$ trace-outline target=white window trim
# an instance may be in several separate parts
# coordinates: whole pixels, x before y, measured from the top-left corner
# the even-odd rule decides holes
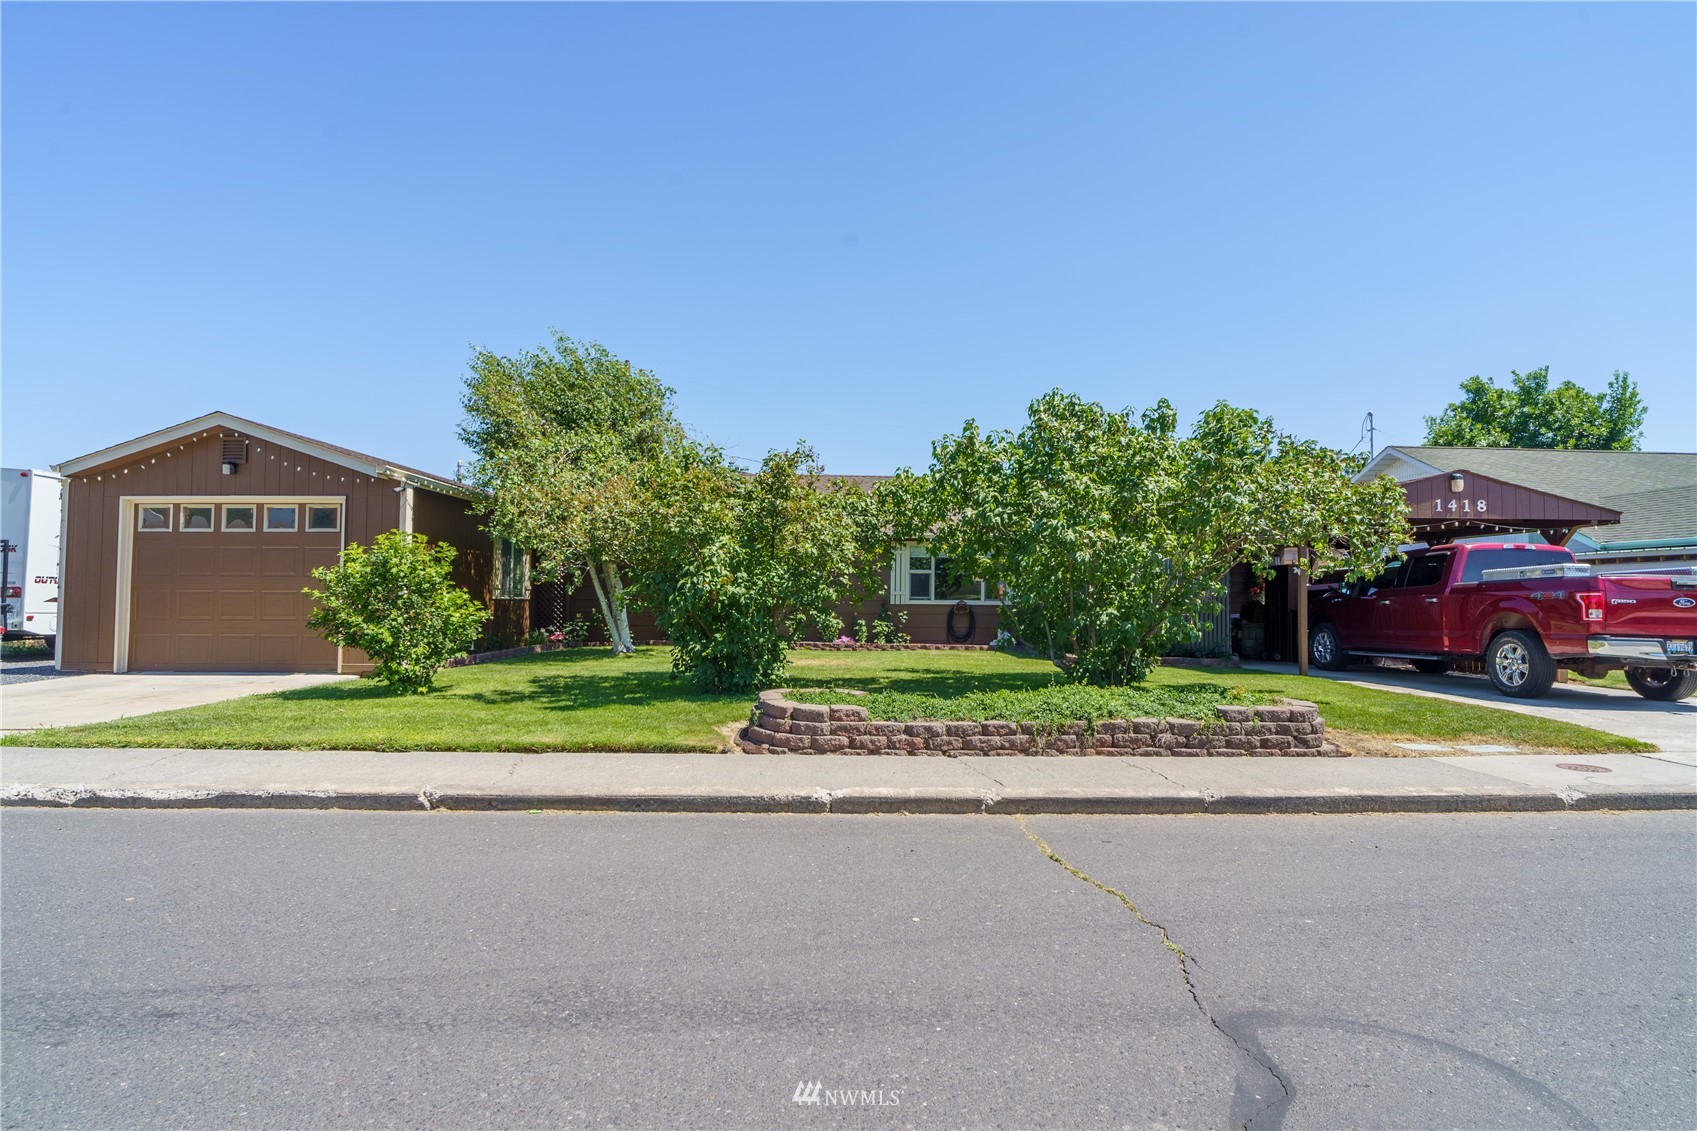
[[[343,508],[340,504],[320,503],[309,503],[304,505],[306,509],[306,524],[300,532],[312,534],[319,534],[338,533],[342,530],[343,522]],[[328,528],[316,528],[311,526],[311,510],[316,507],[333,509],[335,516],[335,524]]]
[[[211,504],[216,507],[230,501],[237,505],[249,505],[246,499],[232,500],[227,496],[121,496],[119,501],[114,629],[113,672],[120,674],[128,671],[128,659],[133,589],[134,542],[140,505]],[[299,504],[336,504],[346,510],[347,496],[301,496],[291,500]],[[344,664],[344,650],[338,645],[336,671],[341,674]],[[339,554],[346,549],[346,534],[339,531]],[[290,501],[288,497],[271,500],[282,505]]]
[[[916,552],[935,561],[936,555],[930,551],[929,547],[921,543],[909,543],[896,549],[892,557],[889,600],[892,605],[927,605],[954,606],[963,598],[913,598],[909,592],[910,558]],[[983,597],[965,599],[967,604],[977,606],[997,606],[1002,603],[1000,598],[992,593],[989,583],[981,581]],[[933,566],[933,583],[935,583],[935,574]]]
[[[491,591],[492,599],[514,601],[530,599],[531,586],[529,552],[515,543],[513,547],[517,563],[517,584],[511,587],[507,583],[504,556],[502,552],[503,543],[511,541],[497,537],[493,541],[492,556],[493,562]],[[522,595],[518,597],[508,597],[501,595],[512,588],[518,589]]]
[[[219,522],[218,529],[220,533],[233,533],[242,534],[258,532],[262,517],[259,505],[244,500],[236,502],[219,505],[217,513]],[[229,527],[227,523],[226,512],[229,506],[248,507],[253,510],[253,525],[246,529]]]
[[[160,504],[148,504],[136,509],[136,527],[138,532],[148,534],[174,532],[174,510],[170,505]],[[148,509],[165,509],[165,525],[161,527],[142,527],[141,522],[142,511]]]
[[[284,502],[268,502],[259,504],[263,522],[260,528],[267,533],[301,533],[301,508],[299,504],[291,504]],[[288,527],[271,527],[270,522],[270,509],[287,509],[292,506],[294,516],[294,524]]]

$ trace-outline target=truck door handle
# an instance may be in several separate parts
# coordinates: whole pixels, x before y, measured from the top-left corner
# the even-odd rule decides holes
[[[1424,599],[1426,603],[1438,603],[1441,598],[1435,597],[1429,597]]]
[[[1391,599],[1383,599],[1378,602],[1383,605],[1387,605],[1392,604]]]

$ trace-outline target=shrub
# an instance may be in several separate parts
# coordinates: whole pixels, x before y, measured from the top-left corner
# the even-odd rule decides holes
[[[867,495],[854,486],[826,480],[812,450],[800,445],[794,451],[771,453],[756,473],[743,474],[722,463],[690,469],[669,481],[662,503],[644,516],[649,525],[647,565],[631,595],[651,610],[673,648],[673,669],[700,691],[720,694],[773,686],[784,672],[788,643],[807,629],[837,631],[837,606],[852,595],[877,530]]]
[[[486,608],[449,579],[456,550],[447,544],[429,545],[422,536],[396,530],[379,535],[369,548],[356,544],[346,546],[339,566],[315,569],[312,576],[324,585],[323,590],[303,590],[318,604],[306,622],[332,644],[362,649],[374,662],[373,677],[404,693],[423,693],[432,687],[435,672],[449,659],[470,649],[489,614]]]

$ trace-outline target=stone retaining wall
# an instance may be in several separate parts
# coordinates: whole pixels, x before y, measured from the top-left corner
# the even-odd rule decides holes
[[[1058,733],[1041,734],[1036,724],[1003,722],[890,722],[869,720],[866,708],[848,703],[830,705],[793,702],[778,690],[762,692],[749,724],[738,737],[742,749],[749,754],[874,754],[952,756],[972,755],[1337,756],[1338,749],[1325,741],[1324,723],[1315,704],[1289,698],[1276,706],[1217,706],[1217,721],[1148,718],[1102,721],[1092,730],[1083,722],[1074,722]]]

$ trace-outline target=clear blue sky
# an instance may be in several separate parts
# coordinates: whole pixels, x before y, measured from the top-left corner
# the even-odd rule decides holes
[[[4,5],[3,19],[4,463],[46,465],[218,408],[437,471],[454,468],[461,378],[473,343],[508,352],[542,343],[549,326],[602,342],[674,384],[684,419],[744,457],[807,437],[836,472],[877,472],[927,461],[930,440],[973,416],[989,427],[1016,424],[1032,396],[1058,385],[1122,407],[1169,396],[1187,418],[1219,398],[1267,410],[1285,428],[1348,449],[1370,409],[1384,442],[1415,442],[1463,377],[1540,366],[1598,389],[1615,367],[1631,370],[1652,407],[1646,448],[1697,447],[1697,9],[1690,5],[659,5]]]

